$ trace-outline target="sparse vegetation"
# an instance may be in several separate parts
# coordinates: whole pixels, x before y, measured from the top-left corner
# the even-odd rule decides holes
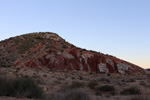
[[[34,47],[35,44],[30,40],[25,40],[27,41],[22,41],[22,43],[19,47],[18,50],[20,54],[22,54],[29,50],[30,48]]]
[[[80,78],[78,79],[83,80],[83,77],[81,76],[78,77]]]
[[[132,97],[128,100],[150,100],[150,96],[144,95],[137,95]]]
[[[118,74],[118,65],[120,61],[116,59],[111,59],[110,55],[106,56],[103,54],[98,54],[94,51],[87,51],[83,49],[75,47],[67,42],[57,35],[40,32],[41,33],[35,34],[37,33],[23,35],[16,37],[12,38],[11,41],[7,40],[7,41],[2,42],[0,50],[0,76],[5,75],[9,76],[5,78],[0,78],[0,96],[5,97],[24,98],[42,99],[45,95],[49,94],[47,100],[89,100],[91,95],[92,100],[114,100],[119,99],[127,100],[129,97],[129,100],[147,100],[148,97],[144,97],[140,96],[135,98],[134,95],[140,95],[138,94],[146,95],[150,95],[150,83],[149,85],[150,80],[149,75],[139,74],[134,73],[132,74],[128,74],[128,71],[125,71],[126,74],[122,75],[123,74]],[[99,72],[99,67],[96,65],[101,63],[106,63],[107,68],[113,65],[114,73]],[[141,89],[137,89],[129,88],[133,85],[138,87]],[[107,58],[113,61],[107,62]],[[128,62],[121,61],[121,63],[126,63]],[[34,82],[29,78],[30,76],[34,81]],[[7,79],[11,76],[14,78]],[[17,66],[15,67],[8,67],[10,66]],[[66,51],[66,56],[64,55]],[[137,68],[132,66],[131,66],[133,68]],[[43,93],[41,90],[42,87]],[[71,67],[72,69],[68,68]],[[26,78],[19,78],[24,77]],[[40,86],[41,88],[37,87]],[[71,57],[74,56],[74,58]]]
[[[19,44],[18,48],[18,52],[21,54],[23,54],[27,51],[29,51],[29,49],[34,47],[38,44],[44,40],[45,41],[47,41],[46,47],[47,49],[53,46],[52,44],[53,44],[51,39],[44,39],[42,36],[42,32],[41,34],[37,34],[39,35],[35,34],[30,35],[32,34],[27,34],[20,36],[23,38],[17,37],[15,38],[14,41],[16,44]]]
[[[45,75],[44,73],[43,77],[47,77],[46,73]]]
[[[88,82],[88,87],[91,89],[95,89],[95,88],[98,84],[98,82],[92,81],[89,83]]]
[[[130,79],[129,79],[125,82],[136,82],[136,80],[132,78]]]
[[[105,83],[110,83],[110,80],[106,78],[100,78],[99,81],[101,81]]]
[[[0,81],[0,96],[5,96],[20,97],[24,97],[31,98],[40,99],[44,98],[43,92],[42,92],[41,88],[38,87],[34,82],[35,81],[33,81],[29,78],[23,78],[13,79],[1,78]]]
[[[101,96],[102,95],[100,91],[96,91],[95,94],[97,96]]]
[[[11,91],[12,92],[11,90],[12,86],[11,88],[12,80],[11,79],[7,79],[7,77],[3,76],[1,76],[0,79],[0,96],[10,96]]]
[[[137,87],[131,87],[129,88],[128,88],[124,90],[119,94],[124,95],[136,95],[141,94],[140,88],[139,90]]]
[[[114,86],[106,85],[96,88],[100,91],[107,92],[114,91],[115,90]]]
[[[80,82],[73,82],[71,86],[69,87],[74,89],[75,88],[81,88],[85,86],[85,84]]]
[[[59,91],[49,94],[46,99],[47,100],[91,100],[90,97],[86,91],[87,90],[81,89],[66,89],[68,90],[61,92],[57,92]]]
[[[18,89],[10,88],[15,86],[11,84],[19,84],[12,81],[16,80],[16,77],[27,77],[22,79],[28,79],[28,77],[30,77],[42,88],[44,95],[45,97],[46,95],[46,100],[64,100],[68,97],[70,100],[74,100],[74,96],[73,97],[70,93],[75,93],[70,91],[80,91],[82,91],[80,97],[84,95],[85,97],[84,93],[91,97],[92,99],[93,100],[115,100],[115,98],[123,100],[138,100],[140,99],[134,97],[134,95],[140,95],[138,94],[133,94],[129,92],[127,93],[129,94],[123,94],[123,92],[134,84],[138,87],[140,88],[140,94],[144,95],[150,95],[150,89],[148,86],[149,84],[147,79],[146,76],[140,75],[142,76],[128,75],[130,76],[123,75],[113,74],[112,73],[110,77],[105,74],[97,74],[93,72],[93,73],[77,71],[73,71],[63,70],[63,71],[44,69],[35,69],[31,70],[31,69],[27,67],[25,68],[1,68],[0,71],[0,75],[4,75],[5,74],[10,75],[6,77],[8,78],[2,78],[7,80],[7,82],[1,81],[0,79],[0,83],[3,82],[7,85],[8,89],[3,84],[3,87],[5,87],[5,90],[8,91],[7,96],[5,92],[0,92],[1,93],[0,100],[2,95],[4,95],[4,97],[10,98],[14,97],[16,98],[20,97],[23,98],[27,98],[28,92],[26,89]],[[135,79],[137,81],[133,83],[128,82],[126,81],[131,79]],[[18,86],[22,87],[21,86],[22,83],[28,84],[29,83],[22,82],[18,85],[14,85],[17,87]],[[142,78],[144,79],[142,80],[137,80],[137,77]],[[144,97],[138,97],[142,100],[146,98]],[[8,79],[11,75],[15,78]],[[83,80],[80,80],[79,76],[82,76]],[[143,83],[144,81],[145,85],[141,85],[140,83]],[[19,91],[14,93],[9,91],[11,91]],[[79,95],[77,93],[73,94],[77,96]],[[111,82],[106,82],[109,80]],[[80,98],[76,98],[78,99],[80,100]],[[20,91],[22,91],[24,92],[19,92]],[[145,99],[147,100],[148,97]],[[98,80],[102,79],[101,80],[101,81]],[[7,84],[6,83],[10,83],[8,84]],[[0,87],[2,86],[1,84]],[[5,94],[1,94],[4,93],[5,93]]]

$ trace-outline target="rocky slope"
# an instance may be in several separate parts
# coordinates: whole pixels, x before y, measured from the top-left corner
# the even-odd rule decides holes
[[[24,67],[39,68],[44,67],[56,70],[78,70],[91,72],[112,73],[119,73],[123,74],[134,73],[145,73],[144,69],[141,68],[135,65],[117,58],[109,55],[104,55],[104,54],[75,47],[75,46],[67,42],[59,36],[57,34],[48,32],[42,32],[38,33],[32,33],[19,36],[11,38],[8,39],[0,42],[0,67],[10,67],[14,66],[15,67]]]

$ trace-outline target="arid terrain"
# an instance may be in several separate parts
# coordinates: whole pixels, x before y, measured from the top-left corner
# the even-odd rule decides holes
[[[1,77],[10,78],[27,77],[31,77],[42,89],[47,98],[46,100],[51,100],[49,96],[54,95],[60,96],[58,91],[63,89],[64,90],[73,87],[72,91],[74,89],[76,89],[82,91],[87,94],[88,97],[89,95],[90,100],[149,100],[150,90],[150,79],[149,75],[135,74],[124,75],[118,74],[105,74],[92,72],[92,73],[75,70],[73,71],[66,71],[68,70],[61,71],[53,70],[42,68],[36,69],[32,69],[24,67],[25,68],[0,68],[0,73]],[[130,92],[126,94],[122,94],[120,93],[126,89],[131,88],[135,87],[136,90],[130,93]],[[17,98],[19,99],[13,98],[1,97],[1,99],[0,100],[10,100],[27,100],[24,98]],[[99,88],[103,86],[110,86],[114,88],[114,89],[107,87],[105,87],[109,89],[107,90]],[[130,99],[135,96],[139,95],[141,99]],[[136,91],[140,92],[136,94]],[[148,99],[143,99],[143,98],[147,98]],[[87,99],[83,99],[81,100],[85,100]]]
[[[10,38],[0,42],[0,100],[31,100],[35,99],[52,100],[150,100],[150,77],[149,72],[139,66],[133,64],[110,55],[94,51],[82,49],[75,46],[69,43],[56,34],[48,32],[42,32],[38,33],[32,33]]]

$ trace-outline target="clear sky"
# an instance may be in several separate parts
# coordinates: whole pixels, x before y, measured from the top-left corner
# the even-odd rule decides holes
[[[79,47],[85,48],[89,50],[99,51],[103,53],[112,55],[140,66],[144,68],[150,68],[150,0],[0,0],[0,40],[3,40],[7,38],[27,33],[36,32],[46,32],[44,31],[54,32],[58,34],[69,42]]]

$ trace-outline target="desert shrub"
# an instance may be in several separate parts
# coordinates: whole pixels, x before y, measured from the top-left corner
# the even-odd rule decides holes
[[[114,86],[106,85],[96,88],[101,91],[106,92],[114,91],[115,90]]]
[[[45,75],[44,73],[43,77],[47,77],[46,73]]]
[[[129,79],[125,82],[136,82],[136,80],[132,78],[130,79]]]
[[[84,90],[80,88],[81,89],[68,89],[64,92],[56,92],[49,94],[46,98],[46,100],[90,100],[90,98],[87,92]]]
[[[44,100],[61,100],[62,98],[62,93],[57,92],[53,92],[51,93],[46,95],[46,99]]]
[[[134,96],[128,99],[129,100],[150,100],[150,96],[142,95],[137,95],[135,96]]]
[[[146,85],[144,86],[150,89],[150,85]]]
[[[42,40],[44,40],[44,38],[39,36],[35,35],[35,39]]]
[[[140,89],[139,89],[135,87],[131,87],[126,89],[121,92],[120,93],[120,94],[125,95],[136,95],[141,94],[141,93]]]
[[[12,88],[11,83],[12,85],[12,80],[8,79],[7,78],[3,76],[3,78],[1,75],[0,80],[0,96],[10,96],[11,94],[9,93],[12,93]]]
[[[71,86],[69,87],[72,88],[81,88],[85,86],[85,84],[80,82],[73,82]]]
[[[11,63],[9,58],[7,57],[0,57],[0,67],[4,67],[4,68],[9,67],[13,64]]]
[[[96,91],[95,94],[97,96],[101,96],[102,95],[100,91]]]
[[[110,91],[110,93],[109,94],[113,96],[117,94],[116,91]]]
[[[75,89],[73,90],[67,91],[64,95],[63,100],[90,100],[90,99],[87,93],[84,91],[80,89]]]
[[[82,88],[86,85],[85,84],[80,82],[74,82],[69,86],[64,86],[59,90],[57,91],[60,92],[65,92],[69,90],[72,90]]]
[[[63,45],[63,46],[61,47],[65,49],[69,47],[67,45]]]
[[[30,48],[34,47],[34,43],[30,40],[26,40],[28,41],[23,41],[23,42],[18,48],[19,53],[23,54],[24,53],[30,49]]]
[[[37,87],[39,86],[35,84],[34,81],[29,78],[21,78],[17,79],[13,82],[12,87],[15,91],[14,92],[14,96],[16,96],[16,94],[20,96],[26,97],[29,98],[33,98],[38,99],[39,98],[43,98],[43,93],[41,89],[42,88]]]
[[[75,77],[71,77],[73,81],[75,78]]]
[[[80,78],[78,79],[83,80],[83,77],[81,76],[78,77]]]
[[[93,81],[89,83],[88,86],[90,89],[95,89],[95,87],[99,84],[97,82],[93,82]]]
[[[98,80],[105,83],[110,83],[110,80],[106,78],[102,78]]]
[[[138,84],[145,86],[146,86],[146,83],[144,81],[140,81],[140,83]]]
[[[111,74],[109,73],[107,73],[107,76],[111,76]]]
[[[43,93],[41,89],[42,88],[37,87],[39,86],[35,84],[34,81],[29,78],[17,78],[19,79],[14,79],[10,80],[6,79],[1,79],[4,81],[0,82],[0,96],[6,96],[19,97],[23,97],[32,98],[39,99],[44,98]]]

